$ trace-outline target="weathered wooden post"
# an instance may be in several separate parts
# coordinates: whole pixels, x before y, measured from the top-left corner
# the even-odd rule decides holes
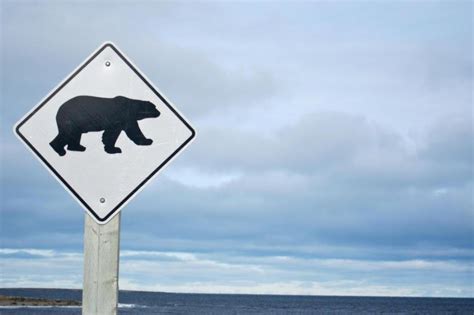
[[[117,315],[118,299],[119,256],[120,238],[120,212],[106,224],[97,224],[90,215],[85,214],[84,243],[84,271],[83,282],[82,315]]]

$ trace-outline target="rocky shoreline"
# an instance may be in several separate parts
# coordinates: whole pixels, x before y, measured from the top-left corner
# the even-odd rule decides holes
[[[73,300],[46,299],[42,298],[31,298],[27,297],[9,296],[0,295],[0,306],[42,306],[46,307],[47,306],[81,306],[81,302]]]

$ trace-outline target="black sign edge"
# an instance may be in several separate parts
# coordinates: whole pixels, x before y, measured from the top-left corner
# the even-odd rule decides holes
[[[105,223],[110,218],[131,198],[158,172],[173,158],[195,137],[196,131],[190,125],[169,103],[143,76],[115,46],[111,42],[107,42],[99,49],[67,78],[63,83],[52,92],[24,118],[15,126],[15,132],[36,155],[61,182],[94,217],[98,222]],[[19,130],[28,120],[65,86],[107,47],[111,48],[154,93],[179,119],[191,132],[191,136],[185,141],[166,159],[150,174],[103,218],[99,217],[96,213],[52,166],[33,146]]]

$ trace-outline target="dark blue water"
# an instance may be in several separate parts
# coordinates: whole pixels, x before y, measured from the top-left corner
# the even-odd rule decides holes
[[[288,296],[266,295],[238,295],[216,294],[187,294],[125,291],[121,291],[119,298],[119,314],[239,314],[470,314],[474,314],[474,299],[448,298],[415,298],[393,297],[348,297],[326,296]],[[0,295],[9,295],[39,298],[81,300],[81,290],[45,289],[0,289]],[[60,307],[50,308],[38,307],[20,308],[0,308],[0,314],[81,314],[81,307]]]

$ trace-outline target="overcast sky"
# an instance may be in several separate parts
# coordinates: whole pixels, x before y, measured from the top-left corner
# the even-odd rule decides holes
[[[14,136],[11,127],[104,41],[113,41],[177,106],[198,130],[197,140],[132,201],[122,212],[120,288],[182,292],[442,296],[474,296],[473,101],[472,1],[306,2],[142,2],[6,1],[1,2],[1,104],[0,287],[82,287],[82,245],[84,213],[81,207]]]

